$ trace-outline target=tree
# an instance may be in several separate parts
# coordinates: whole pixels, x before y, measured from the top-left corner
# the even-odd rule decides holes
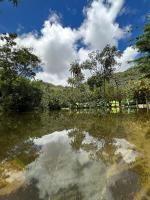
[[[1,103],[3,110],[10,111],[8,110],[19,111],[29,111],[39,107],[41,100],[42,96],[42,92],[40,89],[37,81],[31,81],[20,77],[20,78],[17,79],[12,81],[10,85],[8,82],[0,82],[0,89],[2,93]]]
[[[16,41],[17,35],[15,34],[2,34],[0,37],[2,44],[1,46],[0,44],[0,65],[1,79],[4,80],[10,81],[10,82],[18,77],[28,78],[30,79],[35,77],[37,71],[40,67],[40,62],[39,58],[30,51],[30,49],[24,48],[18,48],[17,45]]]
[[[79,87],[82,83],[84,79],[84,75],[83,75],[81,66],[80,65],[76,60],[75,62],[71,63],[70,68],[70,70],[69,70],[71,73],[72,77],[68,79],[68,84],[69,84],[73,87]]]
[[[101,89],[103,86],[103,97],[105,98],[106,81],[109,81],[115,69],[115,67],[118,63],[116,59],[116,58],[121,56],[121,53],[113,46],[108,45],[101,51],[95,51],[89,54],[89,59],[87,60],[82,64],[82,68],[86,70],[88,70],[87,69],[91,71],[92,75],[88,80],[88,83],[90,87],[98,87],[100,88],[100,92],[102,92]]]
[[[143,80],[131,81],[130,81],[127,88],[129,97],[130,99],[134,99],[135,100],[137,105],[138,105],[138,103],[146,104],[145,103],[148,105],[148,101],[150,97],[150,83],[148,79],[141,79]]]
[[[112,84],[114,88],[114,99],[118,101],[119,103],[119,107],[121,107],[121,103],[123,99],[126,99],[126,92],[125,87],[124,83],[125,84],[119,74],[118,72],[118,74],[114,74],[111,81],[112,81],[111,85]],[[111,91],[110,92],[111,94]]]
[[[139,58],[135,60],[135,61],[140,69],[140,71],[146,75],[146,77],[150,78],[150,23],[147,23],[144,28],[144,33],[138,37],[137,36],[135,46],[139,51],[141,53]]]
[[[0,37],[1,38],[0,55],[0,102],[3,109],[6,110],[25,111],[33,109],[39,106],[40,104],[42,93],[36,81],[30,81],[35,77],[37,70],[38,70],[40,65],[40,61],[36,55],[32,54],[32,53],[29,49],[25,48],[21,48],[17,47],[16,41],[16,34],[2,34]]]

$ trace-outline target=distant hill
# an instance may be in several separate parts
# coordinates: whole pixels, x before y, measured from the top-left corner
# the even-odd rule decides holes
[[[137,80],[144,76],[140,71],[140,68],[138,67],[132,67],[127,70],[123,72],[120,72],[116,73],[116,78],[117,76],[120,81],[121,82],[125,83],[131,80]]]
[[[141,78],[142,76],[143,78],[143,74],[140,72],[140,68],[138,67],[132,67],[127,70],[123,72],[119,72],[114,75],[119,79],[119,83],[120,81],[123,85],[124,84],[129,81],[132,80],[137,80]],[[51,89],[60,90],[65,88],[69,88],[69,86],[67,87],[67,86],[65,87],[61,85],[54,85],[54,84],[41,81],[44,84],[50,87]]]

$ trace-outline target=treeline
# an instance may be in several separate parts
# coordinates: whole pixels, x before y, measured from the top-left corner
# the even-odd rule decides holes
[[[1,34],[0,38],[1,42],[0,49],[0,109],[7,111],[19,111],[42,110],[54,110],[64,108],[93,108],[97,107],[104,108],[110,106],[112,101],[118,101],[119,105],[138,104],[140,103],[145,104],[149,104],[150,94],[150,23],[146,23],[143,34],[136,38],[135,41],[134,47],[139,50],[140,56],[133,62],[133,67],[125,72],[119,73],[115,72],[116,67],[120,65],[117,61],[122,55],[120,51],[115,47],[108,45],[101,51],[98,50],[90,53],[88,59],[84,62],[80,64],[77,60],[70,65],[70,69],[71,77],[68,79],[69,87],[56,86],[40,81],[35,80],[36,73],[41,69],[41,61],[37,56],[33,54],[32,49],[18,47],[15,41],[16,41],[17,34]],[[88,77],[84,76],[88,73]]]

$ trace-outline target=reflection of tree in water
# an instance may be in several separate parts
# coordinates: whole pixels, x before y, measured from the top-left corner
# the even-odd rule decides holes
[[[36,186],[37,183],[36,180],[32,180],[32,182],[27,186],[19,188],[17,191],[7,196],[0,196],[0,200],[33,200],[42,200],[39,195],[39,192]],[[82,200],[83,198],[81,193],[78,188],[78,186],[72,186],[68,189],[61,189],[57,194],[50,198],[49,197],[47,194],[44,199],[45,200]]]
[[[77,129],[72,129],[74,130],[69,131],[68,135],[71,139],[72,137],[71,144],[72,148],[75,150],[80,150],[81,146],[82,148],[82,143],[85,137],[85,133],[84,132]]]
[[[35,145],[34,144],[32,140],[29,140],[25,141],[19,145],[16,145],[14,148],[9,151],[8,150],[8,155],[7,160],[20,160],[20,162],[24,165],[22,166],[26,166],[32,162],[38,157],[40,148]]]
[[[111,190],[111,199],[114,195],[114,200],[116,200],[117,197],[124,200],[134,198],[138,187],[138,183],[136,174],[139,174],[141,185],[141,193],[137,199],[141,199],[145,194],[145,198],[149,198],[150,179],[149,174],[150,166],[149,161],[150,159],[149,154],[150,150],[149,139],[149,124],[150,122],[148,114],[114,115],[99,116],[81,113],[57,112],[52,113],[30,113],[14,116],[0,116],[0,134],[1,138],[0,143],[1,147],[0,154],[0,158],[6,158],[8,155],[25,163],[25,165],[33,161],[37,156],[38,149],[35,148],[35,144],[32,142],[24,142],[31,138],[39,137],[52,132],[72,129],[71,133],[69,133],[70,140],[69,143],[77,155],[81,151],[88,153],[91,162],[101,162],[105,167],[114,166],[114,168],[109,174],[110,178],[107,177],[107,181],[111,179],[117,184],[108,183],[109,193]],[[122,158],[118,155],[115,155],[116,148],[113,144],[113,138],[125,138],[132,143],[134,143],[145,158],[129,165],[119,165]],[[83,191],[80,191],[81,187],[76,187],[79,185],[77,181],[77,184],[69,185],[68,188],[63,188],[56,194],[54,199],[74,199],[77,195],[77,199],[84,199]],[[78,177],[82,177],[82,171],[87,168],[90,168],[90,163],[82,165],[76,161],[74,165],[75,166],[74,170]],[[92,142],[85,142],[87,132],[93,138]],[[117,190],[118,187],[125,188],[126,194],[122,191],[120,194]],[[28,192],[26,189],[22,190],[18,195],[22,195]],[[36,191],[33,195],[35,200],[39,199]],[[54,161],[48,161],[46,166],[48,170],[50,164]],[[69,164],[72,157],[70,159],[65,161],[65,165]],[[31,188],[27,186],[28,190],[32,193],[34,193]],[[7,199],[17,200],[16,195],[14,199],[10,197]],[[46,153],[47,157],[52,154]],[[89,169],[89,174],[93,175]],[[16,146],[16,150],[12,150]],[[124,197],[120,196],[124,193]],[[40,163],[44,162],[42,159]],[[130,178],[127,174],[131,175]],[[98,141],[98,144],[94,141]],[[128,188],[128,184],[129,184],[130,188]],[[134,191],[132,195],[131,191]],[[98,174],[99,181],[100,177]],[[128,183],[133,183],[133,185]]]
[[[81,149],[85,151],[90,153],[90,158],[96,160],[103,160],[103,162],[108,163],[116,163],[116,162],[119,157],[116,155],[115,154],[116,146],[113,145],[113,138],[105,138],[105,141],[103,137],[101,140],[100,138],[95,138],[89,135],[90,134],[86,132],[78,129],[71,129],[73,130],[69,131],[68,135],[71,139],[71,141],[70,143],[73,149],[77,151]]]
[[[75,137],[75,141],[80,141],[77,143],[77,147],[71,142],[73,138],[69,139],[67,135],[63,132],[59,134],[53,134],[49,136],[50,142],[48,142],[48,136],[40,140],[37,139],[36,142],[41,145],[47,141],[47,144],[43,146],[42,151],[37,161],[29,166],[28,176],[29,180],[36,179],[37,181],[37,186],[40,192],[40,197],[45,200],[47,195],[51,197],[51,199],[58,199],[62,200],[66,198],[72,200],[72,199],[95,200],[102,198],[115,200],[113,192],[119,198],[123,200],[129,199],[133,199],[133,197],[137,191],[138,185],[136,184],[130,184],[130,188],[126,189],[126,194],[123,199],[121,194],[124,194],[124,187],[130,183],[133,183],[135,179],[138,180],[138,178],[136,174],[124,167],[124,165],[120,165],[116,168],[113,168],[118,171],[109,172],[112,170],[112,164],[108,165],[104,164],[101,158],[96,157],[91,159],[91,155],[90,154],[95,152],[92,148],[86,151],[82,145],[86,137],[86,133],[76,130],[72,130],[68,133],[70,137]],[[99,141],[89,136],[91,140],[91,144],[97,141],[97,146],[94,148],[102,148],[103,144],[101,145]],[[118,181],[120,186],[120,195],[116,188]],[[82,133],[85,137],[80,137]],[[73,144],[73,149],[69,146]],[[81,140],[76,137],[83,138]],[[118,168],[122,167],[122,170]]]
[[[1,160],[7,157],[7,151],[10,151],[13,147],[22,143],[30,138],[37,137],[57,131],[61,131],[65,129],[67,130],[76,128],[88,132],[95,137],[111,137],[109,138],[121,136],[123,137],[127,134],[124,129],[124,120],[130,120],[128,115],[123,116],[105,115],[106,116],[98,115],[93,115],[90,113],[84,113],[66,112],[35,113],[25,113],[15,114],[11,113],[9,114],[0,114],[0,138],[1,136],[0,144],[1,148],[0,149],[0,158]],[[131,121],[135,118],[131,117]]]

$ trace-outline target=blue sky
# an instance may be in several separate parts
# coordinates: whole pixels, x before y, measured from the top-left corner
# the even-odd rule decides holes
[[[145,20],[144,17],[150,10],[150,0],[109,0],[111,4],[104,4],[103,0],[98,0],[99,4],[94,4],[95,1],[83,0],[22,0],[17,8],[13,6],[5,0],[4,2],[0,4],[0,32],[18,32],[19,36],[19,42],[28,46],[31,44],[35,49],[40,48],[40,50],[36,53],[43,58],[46,64],[43,70],[46,74],[39,74],[38,78],[57,84],[64,84],[66,75],[68,76],[65,66],[76,57],[74,54],[78,54],[82,61],[86,53],[97,48],[101,49],[105,44],[109,43],[117,45],[120,50],[124,51],[125,55],[122,60],[124,63],[121,70],[126,70],[125,63],[130,54],[131,58],[136,56],[136,52],[128,48],[129,43],[128,41],[138,35],[142,31]],[[56,59],[56,61],[60,55],[60,63],[55,61],[51,62],[48,58],[47,52],[42,52],[41,48],[49,51],[50,58],[52,54],[52,61],[58,51],[59,56]],[[63,59],[66,59],[65,52],[62,56],[59,50],[65,48],[61,45],[65,43],[69,46],[66,50],[66,54],[71,57],[65,63]],[[133,30],[132,34],[123,34],[129,26],[133,26]],[[113,13],[105,12],[104,8],[113,7],[113,3],[114,5]],[[49,36],[52,36],[53,33],[55,37],[53,43]],[[77,46],[80,40],[80,53],[77,49]],[[60,33],[62,30],[62,36],[66,39],[62,40]],[[48,23],[51,25],[52,21],[56,26],[49,26]],[[93,19],[93,15],[98,16],[97,19]],[[97,29],[100,37],[96,36]],[[97,15],[91,13],[97,11]],[[44,41],[45,46],[40,45]],[[73,52],[68,54],[69,50]],[[84,9],[89,6],[88,10]],[[60,40],[59,44],[56,42]],[[104,24],[100,21],[104,21]],[[43,25],[46,23],[47,21],[47,25]],[[106,33],[106,39],[105,36],[105,31]],[[69,47],[70,43],[72,46]],[[99,14],[104,12],[104,14]],[[37,43],[39,44],[37,48]],[[112,26],[112,28],[108,29]]]
[[[16,8],[9,3],[5,0],[5,3],[1,3],[0,8],[0,30],[1,32],[5,31],[10,32],[16,32],[17,29],[22,27],[21,33],[33,31],[35,30],[39,31],[41,28],[44,22],[52,11],[57,12],[57,14],[61,16],[61,19],[64,26],[77,27],[82,23],[84,17],[83,12],[83,8],[89,4],[89,0],[44,0],[44,4],[42,0],[22,0],[18,7]],[[129,24],[133,24],[133,26],[139,26],[138,29],[142,28],[144,20],[144,16],[150,11],[150,0],[126,0],[124,6],[125,10],[123,12],[121,16],[118,16],[117,21],[119,22],[120,26],[124,26]],[[135,32],[138,30],[134,31]]]

